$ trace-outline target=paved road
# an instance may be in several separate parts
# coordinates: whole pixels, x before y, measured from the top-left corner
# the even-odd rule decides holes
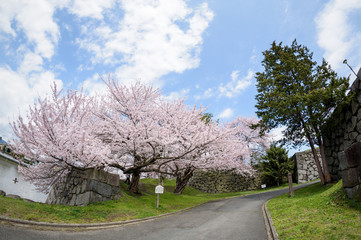
[[[0,225],[0,240],[43,240],[47,239],[72,240],[127,240],[131,239],[150,240],[179,240],[224,239],[228,240],[237,239],[255,239],[260,240],[267,239],[267,235],[262,213],[262,204],[267,200],[282,193],[289,191],[285,189],[277,191],[258,194],[212,202],[186,212],[156,219],[144,222],[136,223],[108,229],[77,232],[63,231],[42,231],[10,226]]]

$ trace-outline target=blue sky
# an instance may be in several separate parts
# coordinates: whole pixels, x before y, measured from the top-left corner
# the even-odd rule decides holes
[[[268,49],[273,41],[289,44],[296,38],[299,43],[307,46],[314,54],[314,59],[320,63],[324,57],[341,76],[348,76],[351,72],[342,62],[345,58],[356,71],[361,65],[361,0],[308,0],[298,1],[276,0],[255,0],[251,1],[237,0],[101,0],[67,0],[53,1],[39,0],[23,1],[0,1],[0,135],[6,139],[12,135],[8,122],[19,114],[24,114],[29,104],[33,103],[37,96],[43,96],[48,93],[50,84],[54,81],[65,88],[78,89],[82,87],[90,94],[105,90],[99,76],[105,77],[109,74],[120,82],[126,84],[139,80],[161,88],[168,98],[184,97],[189,105],[197,104],[208,107],[208,111],[222,121],[228,121],[237,116],[255,116],[255,99],[256,91],[254,74],[261,70],[262,52]]]

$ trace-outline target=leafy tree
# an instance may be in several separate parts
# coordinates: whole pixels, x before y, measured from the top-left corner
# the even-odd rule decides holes
[[[324,152],[323,140],[321,132],[325,123],[337,105],[345,99],[346,91],[348,88],[348,78],[338,77],[325,60],[319,65],[312,59],[313,55],[306,46],[299,45],[295,39],[290,47],[281,43],[277,44],[273,42],[270,49],[263,52],[264,58],[262,62],[265,71],[256,73],[257,85],[256,106],[257,110],[257,115],[261,120],[258,126],[264,131],[280,126],[288,127],[283,132],[285,137],[284,141],[296,146],[302,145],[308,143],[312,150],[322,184],[332,181],[331,180]],[[315,145],[320,146],[323,166],[323,170],[317,155]]]
[[[282,183],[284,178],[286,177],[288,173],[293,171],[294,167],[294,163],[293,160],[288,158],[288,151],[281,147],[277,147],[274,142],[270,147],[270,148],[266,150],[266,154],[262,156],[262,160],[260,163],[260,170],[263,177],[268,182],[274,183],[275,182],[278,186]]]

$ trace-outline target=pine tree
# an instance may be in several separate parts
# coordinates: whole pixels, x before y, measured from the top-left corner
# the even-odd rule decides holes
[[[288,151],[281,147],[277,147],[274,142],[267,151],[266,149],[266,154],[262,158],[260,165],[260,169],[264,179],[266,179],[271,182],[276,182],[278,187],[283,181],[283,179],[288,173],[293,171],[294,167],[294,163],[292,159],[288,158]]]
[[[283,132],[285,141],[295,146],[302,145],[308,143],[312,150],[322,184],[332,181],[331,179],[325,157],[322,136],[322,129],[330,115],[338,104],[346,99],[346,92],[348,88],[348,78],[338,77],[325,60],[319,65],[313,59],[313,53],[305,46],[299,45],[295,39],[291,46],[283,46],[282,43],[277,44],[273,42],[270,49],[263,52],[264,58],[262,64],[265,71],[256,73],[257,85],[256,106],[257,110],[257,115],[261,120],[258,126],[265,130],[283,126],[288,127]],[[319,161],[315,145],[319,145],[322,158],[323,170]]]

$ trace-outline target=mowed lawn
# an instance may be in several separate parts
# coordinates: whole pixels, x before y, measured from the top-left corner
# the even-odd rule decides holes
[[[290,198],[288,194],[284,194],[269,201],[267,206],[280,239],[361,239],[361,203],[354,200],[349,200],[343,192],[342,181],[336,184],[323,186],[319,183],[314,184],[295,191],[295,196]]]
[[[154,194],[155,187],[158,183],[158,179],[142,179],[140,186],[142,194],[141,196],[130,194],[127,190],[127,185],[121,184],[122,197],[118,200],[102,202],[81,207],[54,205],[50,205],[39,203],[30,203],[20,199],[14,199],[0,196],[0,215],[12,218],[22,219],[43,222],[70,223],[93,223],[123,221],[142,218],[159,215],[176,211],[183,209],[213,200],[230,197],[245,195],[284,188],[288,185],[286,185],[276,188],[269,188],[266,190],[259,190],[231,193],[209,194],[203,193],[191,187],[187,187],[182,195],[174,194],[175,180],[165,180],[165,193],[160,195],[160,206],[156,209],[156,194]]]

